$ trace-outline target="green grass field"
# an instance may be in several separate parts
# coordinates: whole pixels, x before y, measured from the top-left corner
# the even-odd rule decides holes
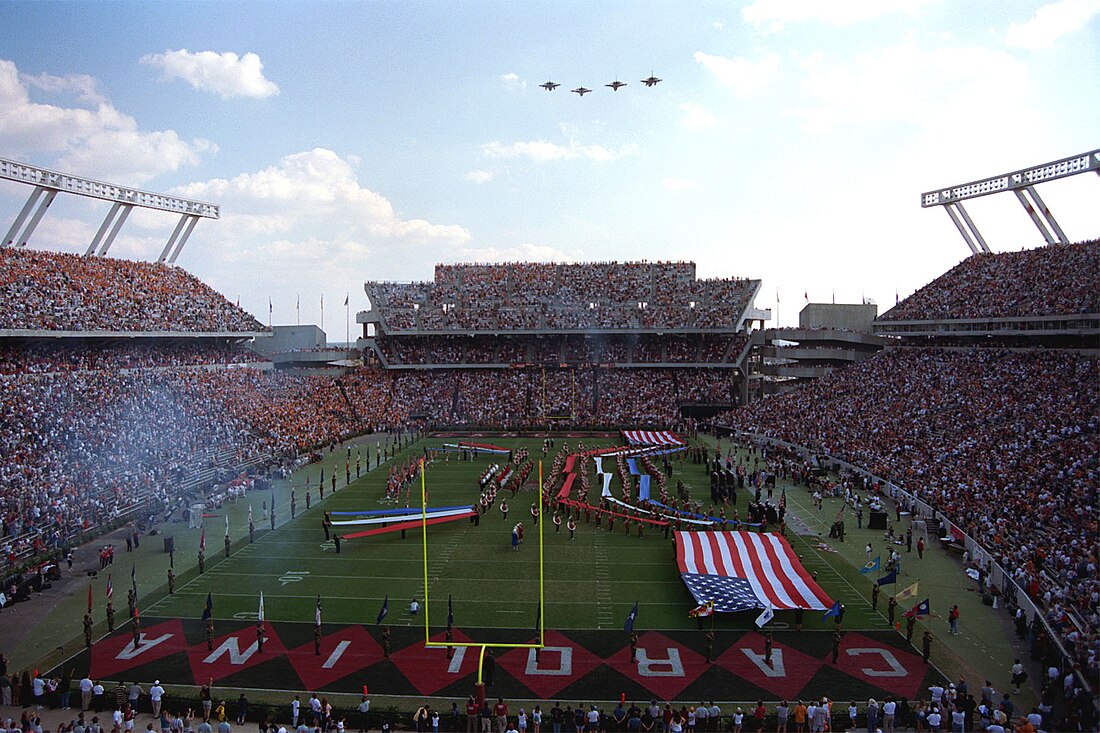
[[[229,559],[222,550],[223,512],[207,519],[207,570],[197,574],[196,553],[200,531],[178,523],[161,526],[161,532],[175,538],[176,591],[169,596],[164,580],[169,561],[158,537],[148,537],[132,555],[121,553],[112,569],[121,623],[132,562],[136,569],[142,616],[199,619],[209,592],[216,619],[246,621],[256,618],[261,589],[268,621],[313,624],[316,598],[322,596],[324,623],[373,625],[385,598],[389,597],[388,625],[414,625],[406,609],[413,596],[424,601],[423,546],[419,530],[344,541],[340,555],[323,537],[323,511],[356,511],[389,507],[382,499],[389,464],[354,479],[354,460],[358,445],[373,453],[379,437],[367,436],[352,444],[352,485],[344,487],[344,447],[294,475],[299,511],[295,520],[289,519],[290,481],[275,482],[276,530],[269,531],[260,506],[272,496],[264,491],[227,506],[233,543]],[[694,605],[678,574],[673,543],[656,530],[627,536],[619,523],[612,533],[581,522],[573,541],[547,523],[545,537],[545,629],[619,631],[633,604],[639,602],[638,630],[691,630],[697,623],[686,614]],[[477,527],[466,520],[428,527],[428,585],[432,631],[444,629],[448,596],[452,596],[456,627],[476,642],[529,640],[533,635],[538,607],[538,534],[531,525],[530,506],[536,499],[537,468],[523,491],[513,500],[507,522],[495,506]],[[906,557],[900,587],[920,578],[922,597],[930,595],[941,613],[955,601],[964,608],[963,636],[949,639],[937,618],[921,623],[937,633],[936,664],[950,677],[996,676],[1010,664],[1013,653],[1003,623],[989,623],[1000,612],[984,609],[967,588],[952,560],[938,551],[927,553],[922,567]],[[822,536],[840,500],[827,500],[823,511],[814,510],[805,489],[787,486],[789,511],[803,520],[812,533],[800,536],[788,531],[788,539],[826,591],[846,604],[845,630],[886,630],[885,592],[876,611],[871,610],[869,578],[858,573],[864,543],[881,539],[881,532],[850,529],[846,544]],[[82,645],[77,636],[86,594],[77,591],[41,621],[10,655],[15,666],[59,661]],[[505,458],[484,456],[465,464],[454,458],[429,465],[426,479],[431,507],[472,503],[479,497],[477,479],[490,463]],[[709,500],[709,481],[702,465],[675,461],[672,481],[682,480],[692,494]],[[752,629],[756,612],[717,615],[716,630]],[[106,632],[102,609],[105,574],[92,581],[97,637]],[[328,478],[337,467],[339,490],[318,503],[316,485],[322,465]],[[526,446],[534,457],[541,457],[541,439],[485,438],[474,438],[514,448]],[[520,552],[510,550],[510,529],[520,519],[528,529]],[[396,456],[399,463],[444,440],[427,437]],[[832,629],[817,613],[806,613],[805,629]],[[245,527],[250,502],[256,521],[256,542],[249,543]],[[778,613],[771,627],[778,631],[791,625],[793,613]],[[308,475],[312,487],[313,507],[304,512],[304,484]],[[742,490],[736,503],[743,513],[751,495]],[[584,439],[586,446],[614,444],[612,440]],[[419,505],[419,484],[410,497],[410,505]],[[817,549],[824,541],[832,551]]]
[[[389,598],[389,623],[412,623],[406,608],[414,597],[424,603],[423,543],[420,530],[343,541],[341,554],[323,536],[322,513],[393,507],[383,499],[386,471],[372,471],[318,503],[316,489],[320,467],[307,469],[313,488],[313,507],[271,532],[259,532],[255,543],[237,547],[230,557],[180,582],[175,593],[142,608],[151,615],[193,618],[201,615],[208,592],[213,596],[215,617],[245,619],[256,613],[261,589],[268,620],[313,622],[316,596],[322,596],[324,621],[335,623],[373,623],[385,599]],[[620,522],[612,532],[581,522],[573,540],[547,523],[543,533],[545,627],[561,629],[620,629],[634,603],[639,602],[638,626],[649,629],[691,629],[696,623],[686,613],[695,605],[677,573],[674,544],[652,529],[639,539],[634,529],[628,537]],[[456,624],[480,641],[494,641],[494,629],[535,627],[539,594],[539,537],[529,510],[536,499],[537,469],[510,505],[507,521],[496,506],[476,525],[466,520],[428,527],[428,610],[433,629],[445,626],[448,596],[452,598]],[[477,502],[479,475],[500,456],[481,456],[471,463],[452,458],[429,463],[426,479],[430,507]],[[800,537],[791,539],[809,569],[816,570],[828,593],[846,599],[848,628],[868,627],[870,607],[859,603],[853,586],[860,577],[848,563],[815,549]],[[675,462],[673,479],[683,480],[692,494],[709,499],[709,484],[703,465]],[[208,520],[207,555],[221,555],[222,522],[216,518]],[[751,626],[755,613],[717,618],[720,627],[741,628]],[[511,527],[521,520],[528,531],[519,552],[510,551]],[[528,447],[533,456],[541,456],[541,440],[494,440],[511,448]],[[339,484],[344,483],[342,450],[330,456],[325,476],[331,476],[332,462],[339,464]],[[299,509],[304,508],[304,475],[295,476]],[[410,495],[410,506],[419,507],[419,484]],[[741,491],[738,504],[743,511],[750,494]],[[251,500],[258,525],[260,497]],[[613,445],[613,441],[587,440],[586,445]],[[278,505],[277,514],[287,515],[290,508]],[[814,614],[808,614],[807,626],[814,627]],[[439,445],[443,441],[428,439],[426,445]],[[240,515],[241,503],[231,509]]]

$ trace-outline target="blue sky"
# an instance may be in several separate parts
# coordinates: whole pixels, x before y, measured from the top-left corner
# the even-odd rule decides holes
[[[776,308],[780,323],[793,323],[804,302],[876,300],[884,310],[970,253],[943,211],[920,209],[919,193],[1100,147],[1100,0],[1039,2],[932,0],[757,0],[750,2],[280,2],[0,2],[0,156],[143,188],[213,201],[224,207],[221,221],[200,223],[178,263],[265,320],[270,296],[276,323],[293,322],[299,294],[302,322],[317,322],[323,292],[330,338],[343,340],[343,297],[350,292],[352,311],[365,308],[364,279],[428,279],[439,261],[692,259],[703,276],[746,276],[765,281],[757,306]],[[1039,189],[1072,240],[1100,236],[1100,177],[1083,175]],[[60,196],[30,243],[35,248],[83,251],[108,206]],[[995,252],[1042,242],[1013,197],[993,197],[967,205]],[[134,213],[111,252],[115,256],[155,259],[176,222],[172,216]],[[6,229],[30,190],[0,181],[0,225]],[[536,86],[550,78],[563,86],[550,94]],[[652,73],[665,80],[650,89],[639,83]],[[582,98],[567,91],[581,84],[596,90]],[[603,85],[617,78],[629,84],[615,93]]]

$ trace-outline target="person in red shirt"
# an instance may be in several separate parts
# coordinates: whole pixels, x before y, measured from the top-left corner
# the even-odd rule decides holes
[[[758,702],[753,714],[756,725],[756,730],[759,732],[764,730],[765,720],[767,714],[766,709],[761,699]]]
[[[498,702],[494,705],[494,715],[497,721],[498,733],[504,733],[507,727],[508,717],[508,707],[502,698],[498,698]]]
[[[471,695],[468,699],[466,706],[467,722],[466,733],[474,733],[479,729],[478,720],[480,709],[474,697]]]

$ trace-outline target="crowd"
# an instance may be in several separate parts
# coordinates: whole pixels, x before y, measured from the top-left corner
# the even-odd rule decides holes
[[[774,437],[845,460],[892,481],[940,511],[993,555],[1042,609],[1081,664],[1095,675],[1098,667],[1100,616],[1097,504],[1100,473],[1100,374],[1096,357],[1071,352],[897,348],[783,395],[763,400],[723,418],[730,427]]]
[[[365,284],[373,307],[380,313],[387,331],[490,330],[544,330],[660,328],[733,329],[759,287],[759,281],[739,278],[696,279],[694,262],[663,263],[629,262],[556,264],[524,263],[436,265],[434,281],[404,284],[379,282]]]
[[[414,370],[401,372],[361,369],[334,380],[327,376],[296,376],[250,369],[197,370],[165,368],[155,369],[28,372],[6,375],[0,395],[0,508],[4,540],[14,555],[59,544],[77,533],[112,522],[143,501],[167,509],[179,503],[174,488],[202,467],[224,470],[243,463],[287,460],[311,449],[363,433],[426,423],[509,426],[545,425],[550,420],[572,425],[653,425],[663,427],[680,423],[680,403],[703,401],[729,402],[729,370],[605,369]]]
[[[343,377],[340,386],[327,376],[296,377],[250,369],[139,369],[131,371],[105,370],[15,374],[5,377],[0,395],[0,510],[6,554],[11,559],[61,544],[75,534],[114,522],[138,505],[171,510],[180,500],[178,487],[199,468],[212,467],[227,473],[234,466],[262,461],[270,464],[292,459],[309,449],[366,432],[402,426],[409,414],[407,405],[396,401],[392,381],[369,369]],[[402,386],[415,390],[412,379]]]
[[[481,704],[471,695],[464,701],[427,701],[405,711],[391,707],[374,711],[366,694],[344,709],[315,693],[294,695],[285,706],[252,705],[243,691],[231,703],[216,697],[210,684],[201,686],[196,694],[168,693],[157,679],[147,691],[139,682],[119,683],[110,688],[91,678],[45,678],[27,673],[1,676],[5,701],[25,708],[21,720],[3,720],[3,730],[30,733],[51,729],[41,718],[56,718],[55,710],[63,711],[58,733],[99,733],[144,728],[175,733],[231,733],[233,728],[259,722],[261,733],[346,733],[371,731],[409,730],[418,733],[631,733],[718,733],[722,731],[903,731],[974,731],[1032,733],[1057,730],[1089,730],[1096,722],[1067,706],[1067,715],[1057,716],[1049,698],[1029,709],[1019,708],[1008,692],[998,693],[989,681],[973,691],[963,678],[947,686],[932,684],[914,700],[888,695],[881,700],[834,700],[827,697],[721,706],[714,702],[630,701],[625,696],[611,703],[546,701],[512,705],[502,697],[487,696]]]
[[[376,346],[386,363],[391,365],[546,364],[556,366],[563,363],[576,365],[595,364],[656,364],[660,363],[703,364],[735,363],[748,343],[750,333],[743,331],[733,335],[587,334],[562,334],[539,336],[504,335],[498,336],[455,336],[439,335],[408,337],[381,334],[375,337]]]
[[[194,332],[257,332],[268,330],[254,318],[182,268],[163,264],[4,247],[0,252],[0,328],[58,331]]]
[[[1051,244],[1035,249],[994,254],[975,254],[927,285],[881,316],[882,320],[924,320],[1023,317],[1100,313],[1100,291],[1096,286],[1100,279],[1100,239],[1076,244]]]
[[[231,340],[217,339],[168,344],[159,339],[132,341],[68,339],[11,343],[0,343],[0,375],[84,371],[134,369],[259,362],[266,359],[250,350],[236,347]]]

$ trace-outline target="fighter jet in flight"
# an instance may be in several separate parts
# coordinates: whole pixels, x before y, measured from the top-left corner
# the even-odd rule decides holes
[[[663,80],[651,75],[650,77],[642,80],[643,84],[648,87],[652,87]]]
[[[561,85],[552,81],[546,81],[548,82],[538,85],[547,91],[552,91]]]
[[[617,91],[620,87],[625,87],[627,84],[618,80],[616,80],[611,83],[604,85],[614,90],[612,91]]]
[[[572,93],[576,93],[582,97],[586,94],[592,92],[592,90],[582,86],[575,89],[571,90]]]

